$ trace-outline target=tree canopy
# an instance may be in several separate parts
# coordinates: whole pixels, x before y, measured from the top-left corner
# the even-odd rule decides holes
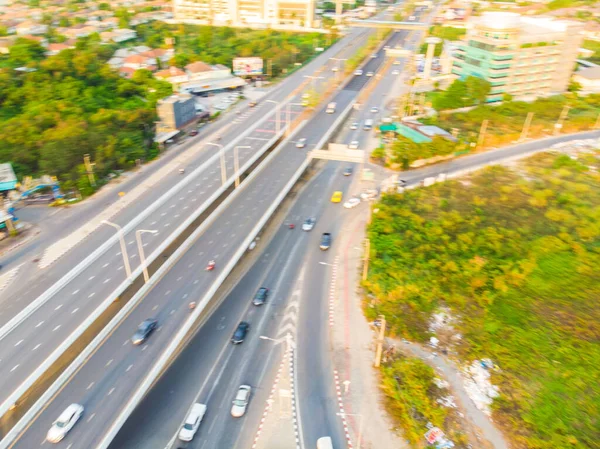
[[[0,59],[0,160],[12,162],[18,176],[48,174],[57,176],[67,189],[81,183],[80,179],[84,178],[82,168],[84,154],[89,154],[96,165],[96,172],[101,177],[114,170],[128,168],[138,159],[151,158],[155,153],[152,140],[156,101],[172,92],[170,84],[156,80],[147,72],[139,71],[132,80],[123,79],[105,63],[114,50],[99,44],[95,39],[79,40],[76,49],[62,51],[58,55],[46,58],[42,47],[34,41],[18,39],[10,54]],[[23,66],[33,70],[26,73],[17,73],[13,69]]]

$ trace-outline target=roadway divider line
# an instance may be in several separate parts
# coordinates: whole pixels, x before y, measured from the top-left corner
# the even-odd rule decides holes
[[[15,316],[0,329],[0,340],[1,340],[28,317],[49,300],[111,247],[117,243],[119,235],[115,234],[93,252],[65,275],[58,281]],[[131,231],[153,212],[190,183],[213,163],[217,161],[220,156],[218,152],[208,160],[164,194],[141,214],[132,220],[123,227],[123,234],[125,235]],[[261,119],[256,122],[254,126],[241,133],[236,139],[223,148],[224,153],[229,151],[235,147],[239,141],[246,137],[257,127],[269,119],[277,111],[273,110],[271,113],[267,114]],[[294,97],[289,97],[280,103],[280,105],[285,105]],[[0,408],[0,417],[7,411]],[[131,283],[132,279],[127,282]]]
[[[155,285],[172,267],[180,258],[195,242],[198,238],[230,204],[249,184],[264,167],[268,165],[275,155],[283,148],[284,144],[280,144],[240,185],[232,194],[227,197],[213,212],[186,240],[153,275],[148,283],[144,284],[140,289],[100,332],[48,389],[24,415],[15,426],[11,429],[0,443],[0,449],[7,449],[44,407],[62,388],[120,323],[139,303]],[[239,171],[244,171],[256,161],[257,157],[250,161]],[[304,127],[306,121],[297,127],[290,139]],[[103,304],[106,308],[112,303],[113,298],[109,297]],[[201,214],[207,206],[203,205],[197,211],[197,215]],[[235,175],[228,180],[229,185],[234,182]],[[161,253],[156,250],[150,257],[156,254],[156,258]],[[134,273],[141,274],[141,266]],[[278,135],[271,140],[276,141],[280,136]],[[280,131],[281,135],[285,132],[285,128]]]
[[[223,282],[243,255],[255,237],[268,221],[273,213],[309,165],[311,159],[307,158],[300,166],[248,235],[236,252],[213,283],[211,287],[202,298],[187,320],[161,355],[140,386],[119,414],[113,424],[96,449],[107,449],[109,445],[134,409],[150,388],[169,362],[172,354],[183,340]],[[268,164],[264,163],[253,172],[246,181],[251,181],[250,177],[255,176]],[[273,156],[278,153],[285,144],[281,144],[277,150],[271,153],[269,157]],[[295,130],[300,130],[306,122]]]
[[[146,377],[122,410],[96,449],[107,449],[110,444],[127,419],[161,374],[167,367],[172,355],[193,327],[195,322],[207,306],[215,293],[240,259],[251,243],[270,218],[279,205],[302,175],[312,160],[309,153],[306,159],[300,166],[252,230],[229,262],[224,268],[205,295],[201,299],[187,320],[161,355]],[[351,101],[322,138],[316,148],[320,148],[334,133],[353,107],[353,101]],[[243,184],[247,185],[266,165],[267,159],[274,157],[283,147],[287,143],[283,143],[270,154],[260,167],[253,171]],[[307,122],[303,122],[286,140],[290,141]],[[215,211],[215,217],[217,212],[227,202],[223,202]],[[177,251],[187,244],[186,241]]]
[[[4,414],[52,365],[87,329],[112,303],[132,282],[128,279],[123,282],[88,316],[85,321],[72,332],[66,340],[49,355],[35,371],[28,376],[25,380],[0,406],[0,417]],[[263,155],[265,151],[259,151],[240,168],[239,172],[233,174],[221,188],[215,192],[187,219],[152,253],[147,258],[147,265],[153,263],[178,237],[192,223],[224,192],[234,183],[235,178],[238,174],[243,173],[250,167]],[[286,131],[286,126],[262,148],[268,149],[282,137]],[[138,266],[132,274],[131,280],[136,278],[142,274],[142,267]],[[209,217],[204,221],[210,221]]]

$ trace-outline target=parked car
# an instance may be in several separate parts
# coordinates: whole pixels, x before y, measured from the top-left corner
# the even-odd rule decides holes
[[[233,344],[239,344],[243,342],[245,338],[250,326],[248,322],[243,321],[238,324],[238,325],[233,335],[231,340]]]
[[[267,297],[269,293],[269,289],[264,287],[260,287],[262,288],[259,288],[254,297],[253,302],[254,305],[257,306],[263,305],[266,301]]]
[[[332,241],[330,233],[323,233],[321,239],[320,245],[320,249],[324,251],[329,249],[331,245],[331,241]]]
[[[158,321],[154,319],[146,319],[139,325],[137,330],[131,339],[133,344],[136,345],[142,344],[156,328]]]
[[[231,411],[231,415],[237,418],[241,417],[245,414],[248,403],[250,398],[251,392],[251,387],[248,385],[241,385],[239,388],[235,398],[233,401],[233,405]]]
[[[82,416],[84,408],[81,404],[73,403],[67,407],[53,423],[47,433],[46,438],[47,441],[53,443],[57,443],[64,439],[64,438]]]
[[[344,203],[344,208],[350,209],[355,207],[359,205],[361,201],[360,199],[356,198],[352,198],[350,199]]]
[[[314,218],[307,218],[304,222],[302,226],[302,230],[305,231],[310,231],[313,229],[316,222],[316,219]]]

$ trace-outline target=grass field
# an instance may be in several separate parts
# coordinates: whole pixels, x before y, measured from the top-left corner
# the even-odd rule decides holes
[[[513,170],[505,167],[492,167],[465,179],[384,197],[369,229],[371,244],[371,267],[365,287],[376,298],[366,310],[368,315],[385,314],[393,334],[421,341],[430,338],[429,323],[432,314],[441,307],[449,307],[455,319],[454,332],[463,338],[452,346],[462,361],[489,357],[500,367],[491,377],[502,393],[493,405],[494,416],[516,448],[539,449],[600,448],[600,177],[595,167],[600,166],[600,151],[574,160],[565,155],[542,154],[529,159]]]

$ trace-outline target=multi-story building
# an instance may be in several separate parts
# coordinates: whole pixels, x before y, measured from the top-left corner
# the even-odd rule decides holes
[[[187,21],[204,24],[257,27],[269,27],[289,26],[311,28],[315,19],[315,0],[173,0],[174,16],[176,20]]]
[[[164,132],[177,130],[188,124],[196,119],[195,101],[191,95],[187,94],[176,94],[160,100],[157,105],[157,111],[160,121],[157,125],[157,132]]]
[[[516,100],[560,93],[567,90],[571,75],[575,68],[578,51],[583,39],[583,23],[542,17],[523,17],[516,13],[502,12],[488,12],[479,17],[475,17],[464,39],[457,47],[454,55],[452,72],[464,78],[471,76],[477,76],[485,79],[491,83],[492,89],[487,102],[501,101],[505,94],[511,94]]]

